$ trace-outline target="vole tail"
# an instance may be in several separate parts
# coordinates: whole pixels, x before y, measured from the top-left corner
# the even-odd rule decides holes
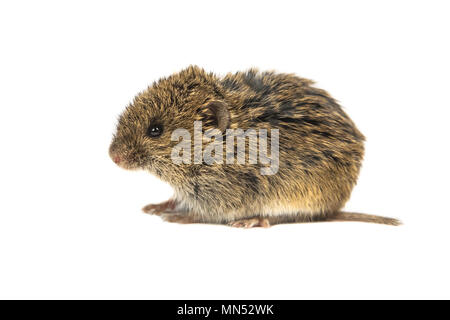
[[[379,216],[366,214],[350,212],[344,212],[340,211],[335,215],[327,217],[327,221],[346,221],[363,222],[381,224],[396,226],[402,225],[402,221],[392,218],[385,217]]]

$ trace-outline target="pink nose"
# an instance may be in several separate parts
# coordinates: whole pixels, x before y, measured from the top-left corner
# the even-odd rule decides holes
[[[116,164],[119,164],[121,162],[121,158],[119,156],[115,156],[114,155],[113,160]]]

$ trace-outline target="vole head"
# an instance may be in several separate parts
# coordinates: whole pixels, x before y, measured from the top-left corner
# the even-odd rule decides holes
[[[224,101],[224,96],[216,78],[213,74],[209,74],[197,67],[192,66],[177,74],[162,79],[155,83],[145,91],[136,96],[134,100],[121,115],[109,151],[111,157],[116,164],[125,169],[146,169],[164,179],[174,171],[185,165],[175,165],[171,158],[171,150],[179,141],[172,141],[172,132],[177,129],[187,129],[192,135],[194,121],[201,120],[205,129],[215,127],[224,132],[229,122],[229,114],[227,105]]]

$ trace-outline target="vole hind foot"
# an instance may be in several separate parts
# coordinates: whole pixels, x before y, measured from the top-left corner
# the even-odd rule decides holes
[[[176,205],[175,201],[172,199],[170,199],[166,201],[158,204],[149,204],[142,208],[143,212],[149,214],[158,215],[158,216],[165,212],[167,212],[175,209]]]
[[[229,223],[228,225],[232,227],[242,228],[246,228],[261,227],[266,228],[270,227],[270,223],[268,219],[266,218],[251,218],[247,219],[243,219],[234,221]]]
[[[163,212],[165,213],[160,214],[160,216],[164,221],[169,222],[175,223],[186,224],[195,223],[195,221],[191,216],[180,214],[178,214],[174,212],[173,213],[167,212]]]

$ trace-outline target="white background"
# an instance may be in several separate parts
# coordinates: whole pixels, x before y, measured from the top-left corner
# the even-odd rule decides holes
[[[0,298],[210,298],[287,298],[450,298],[449,221],[449,73],[449,7],[446,1],[311,1],[307,2],[261,1],[154,1],[2,1],[0,5],[0,189]],[[406,225],[395,227],[356,223],[331,223],[286,225],[265,229],[240,230],[222,226],[170,224],[140,212],[146,203],[163,201],[171,195],[171,188],[145,172],[128,172],[114,165],[107,153],[117,117],[134,96],[158,78],[180,70],[190,64],[196,64],[219,74],[255,67],[293,73],[312,79],[338,99],[367,138],[367,152],[359,182],[346,209],[401,218]]]

